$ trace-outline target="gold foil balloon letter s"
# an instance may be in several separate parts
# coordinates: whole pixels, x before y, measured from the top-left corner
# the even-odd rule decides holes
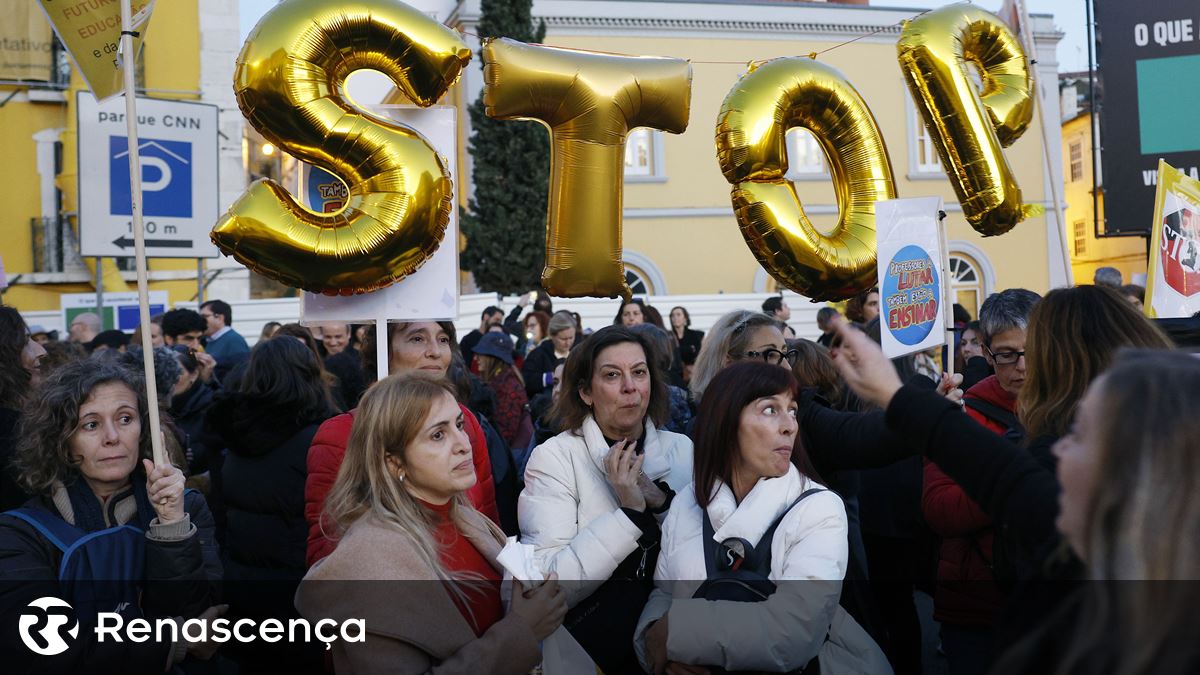
[[[896,198],[893,174],[881,132],[865,102],[839,71],[809,58],[791,57],[772,60],[744,75],[725,98],[718,117],[716,133],[717,154],[721,170],[732,187],[731,199],[743,237],[761,265],[781,284],[814,300],[840,300],[874,286],[876,276],[875,201]],[[806,127],[820,143],[828,158],[839,209],[837,226],[829,237],[817,230],[806,216],[791,182],[787,179],[786,132],[793,127]]]
[[[1011,145],[1026,130],[1033,113],[1030,79],[1026,57],[1017,38],[999,18],[974,6],[955,4],[937,9],[906,23],[897,46],[900,66],[970,225],[983,235],[1002,235],[1038,208],[1022,205],[1021,191],[1001,148]],[[968,74],[968,62],[976,64],[981,72],[983,88],[981,93]]]
[[[625,282],[621,240],[624,148],[628,133],[639,126],[682,134],[689,118],[691,71],[688,61],[672,58],[625,56],[531,45],[507,39],[484,41],[484,100],[487,116],[499,119],[533,119],[549,126],[552,146],[547,231],[546,266],[542,275],[542,286],[553,295],[564,297],[631,295]]]
[[[238,59],[235,81],[236,98],[245,117],[268,141],[296,157],[338,175],[349,186],[346,204],[339,213],[317,214],[300,206],[283,187],[267,179],[256,181],[231,207],[210,235],[218,247],[255,271],[289,285],[327,294],[364,293],[393,283],[416,271],[440,246],[452,207],[452,180],[437,152],[418,132],[404,125],[365,115],[351,106],[344,95],[346,78],[356,69],[374,69],[386,74],[409,99],[421,106],[433,105],[455,81],[470,58],[470,51],[459,35],[415,9],[394,0],[359,0],[350,4],[321,0],[285,0],[270,11],[251,32]]]

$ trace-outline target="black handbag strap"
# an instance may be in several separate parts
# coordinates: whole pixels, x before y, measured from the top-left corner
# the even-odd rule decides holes
[[[811,488],[800,495],[776,518],[765,532],[753,550],[746,551],[746,556],[753,559],[768,570],[771,557],[770,552],[775,532],[782,521],[798,503],[813,494],[826,491],[824,488]],[[706,509],[702,509],[703,543],[707,578],[712,578],[721,570],[717,564],[724,546],[714,540],[715,532]]]

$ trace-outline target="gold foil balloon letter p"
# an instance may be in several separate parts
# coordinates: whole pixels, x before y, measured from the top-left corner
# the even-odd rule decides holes
[[[688,123],[691,80],[690,64],[682,59],[616,55],[531,45],[507,39],[491,39],[483,44],[486,115],[499,119],[533,119],[550,127],[552,147],[546,261],[541,283],[550,294],[563,297],[631,295],[624,277],[621,234],[624,149],[627,133],[640,126],[682,134]]]
[[[875,201],[896,198],[892,169],[881,133],[866,103],[838,70],[808,58],[789,57],[772,60],[744,75],[725,98],[718,117],[716,135],[718,161],[723,174],[732,187],[731,199],[743,237],[760,264],[781,284],[814,300],[840,300],[874,286],[876,276]],[[787,173],[786,132],[793,127],[806,127],[822,146],[828,159],[839,208],[839,220],[829,236],[816,229],[806,216]]]
[[[905,24],[897,47],[901,67],[914,99],[970,225],[984,236],[1003,234],[1041,208],[1022,205],[1021,191],[1002,150],[1022,135],[1032,119],[1033,105],[1027,60],[1018,40],[999,18],[983,10],[964,4],[953,4],[931,11]],[[983,86],[981,93],[967,71],[969,62],[978,66]]]
[[[444,235],[452,205],[452,182],[443,160],[422,136],[408,126],[359,113],[345,98],[345,79],[357,69],[373,69],[386,74],[409,99],[420,106],[432,106],[457,79],[471,52],[459,35],[417,10],[394,0],[359,0],[350,4],[319,0],[285,0],[270,11],[251,32],[238,59],[235,81],[236,98],[245,117],[269,142],[296,157],[338,175],[349,186],[346,204],[339,212],[319,215],[299,205],[281,185],[266,179],[254,182],[210,233],[218,248],[257,272],[288,285],[315,292],[346,295],[382,288],[415,272],[436,250]]]

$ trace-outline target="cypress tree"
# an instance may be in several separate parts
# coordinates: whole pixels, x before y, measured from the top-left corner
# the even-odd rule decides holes
[[[513,294],[540,287],[540,275],[544,265],[545,229],[549,168],[549,137],[544,125],[530,121],[500,121],[487,117],[481,95],[469,110],[472,127],[469,149],[473,159],[472,174],[474,193],[461,220],[466,243],[460,259],[464,268],[472,273],[480,291]],[[483,0],[478,30],[480,37],[506,37],[524,42],[541,42],[545,33],[544,21],[535,27],[532,18],[532,0]]]

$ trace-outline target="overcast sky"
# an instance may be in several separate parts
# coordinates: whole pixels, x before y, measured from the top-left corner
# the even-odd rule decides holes
[[[1085,0],[1026,0],[1028,12],[1054,15],[1056,25],[1066,34],[1058,46],[1058,56],[1060,71],[1079,71],[1087,69],[1087,33]],[[241,0],[241,34],[243,40],[261,16],[274,4],[276,0]],[[950,4],[944,0],[870,0],[870,5],[890,7],[908,7],[920,9],[927,9]],[[995,12],[1002,5],[1002,0],[976,0],[975,4]]]

